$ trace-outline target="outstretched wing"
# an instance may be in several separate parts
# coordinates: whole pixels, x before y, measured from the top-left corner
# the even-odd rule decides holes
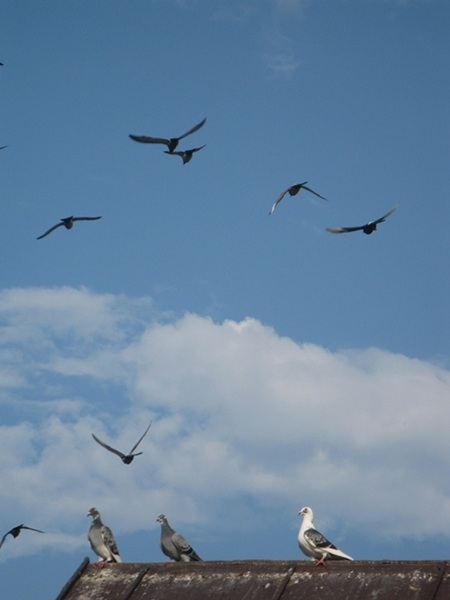
[[[370,221],[368,224],[368,225],[377,224],[382,222],[387,218],[394,212],[396,211],[399,205],[397,205],[394,207],[387,213],[385,215],[374,221]]]
[[[136,142],[145,143],[163,144],[167,145],[171,142],[170,141],[169,139],[161,138],[146,136],[139,136],[131,134],[129,134],[129,137]]]
[[[73,217],[73,221],[94,220],[97,220],[103,218],[100,216],[96,216],[98,217]]]
[[[274,211],[283,198],[289,190],[291,188],[287,188],[282,192],[280,194],[276,199],[269,213],[270,216]]]
[[[308,191],[313,194],[322,199],[327,200],[326,198],[322,196],[318,193],[313,190],[305,185],[302,185],[302,188]]]
[[[91,434],[95,441],[106,449],[115,454],[121,458],[126,458],[126,455],[124,454],[120,451],[110,446],[98,438],[95,434]]]
[[[177,138],[175,139],[180,140],[191,134],[195,132],[203,126],[206,121],[206,118],[205,118],[188,131]]]
[[[130,451],[130,455],[132,454],[141,442],[147,433],[151,426],[152,422],[151,421],[149,425],[143,434],[136,443]]]
[[[37,532],[42,533],[46,533],[43,531],[39,530],[35,528],[30,527],[23,525],[21,525],[20,528],[23,529],[31,530]]]
[[[64,223],[62,222],[60,222],[49,229],[43,234],[41,236],[37,237],[38,240],[43,238],[45,237],[59,227],[64,225]]]
[[[364,229],[365,226],[358,226],[356,227],[340,227],[342,228],[328,227],[327,230],[328,232],[335,233],[343,233],[352,232]]]

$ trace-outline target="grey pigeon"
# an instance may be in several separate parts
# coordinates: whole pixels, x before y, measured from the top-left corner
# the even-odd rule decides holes
[[[369,235],[377,229],[377,224],[385,221],[398,207],[398,204],[382,217],[374,221],[370,221],[364,225],[360,226],[350,227],[342,227],[338,228],[332,227],[327,228],[327,231],[333,233],[343,233],[352,232],[360,230]]]
[[[97,564],[118,563],[122,562],[114,537],[110,528],[104,525],[101,520],[100,514],[96,508],[91,508],[86,516],[91,516],[93,520],[88,533],[88,540],[92,549],[97,555],[99,560]]]
[[[41,533],[45,533],[43,531],[30,527],[23,525],[25,524],[21,524],[17,526],[12,528],[11,530],[4,534],[0,542],[0,548],[1,548],[7,536],[10,535],[14,538],[17,538],[22,530],[25,529],[30,530]]]
[[[124,464],[129,464],[133,461],[134,457],[143,454],[140,452],[133,454],[134,451],[138,446],[149,430],[152,423],[151,422],[143,434],[132,448],[127,455],[116,449],[110,446],[101,440],[93,434],[91,434],[95,441],[102,446],[111,452],[119,456]]]
[[[163,151],[166,153],[170,155],[176,155],[181,157],[184,165],[185,164],[187,163],[192,159],[193,153],[197,152],[206,146],[207,145],[203,145],[203,146],[187,150],[181,151]]]
[[[156,521],[161,524],[161,537],[160,544],[162,552],[171,559],[178,562],[203,561],[201,559],[190,545],[182,536],[171,528],[164,514],[162,514],[157,517]]]
[[[43,234],[37,238],[38,240],[45,237],[59,227],[63,226],[68,230],[72,228],[75,221],[93,220],[97,220],[103,217],[100,216],[94,217],[77,217],[71,216],[60,220],[61,222],[55,225],[49,229]]]
[[[313,521],[313,511],[310,507],[305,507],[300,510],[298,514],[303,516],[303,520],[298,535],[298,543],[300,548],[304,554],[312,558],[317,566],[324,564],[325,560],[347,560],[352,561],[352,558],[340,550],[330,542],[319,532],[315,529]]]
[[[307,186],[306,187],[307,180],[305,182],[293,185],[289,187],[282,192],[280,194],[275,201],[269,213],[272,214],[278,205],[287,193],[288,193],[292,196],[296,195],[302,189],[304,189],[324,200],[328,200]]]
[[[137,142],[143,143],[164,144],[168,146],[169,153],[172,153],[178,145],[180,140],[195,132],[203,126],[207,118],[205,118],[188,131],[180,136],[168,139],[164,138],[151,137],[147,136],[140,136],[129,134],[129,137],[133,140]]]

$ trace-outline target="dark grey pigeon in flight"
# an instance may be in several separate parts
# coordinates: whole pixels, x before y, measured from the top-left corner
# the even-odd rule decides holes
[[[201,559],[190,545],[182,536],[171,528],[165,516],[162,514],[157,517],[156,521],[161,524],[161,537],[160,544],[162,552],[171,559],[178,562],[203,561]]]
[[[293,185],[289,187],[282,192],[280,194],[275,201],[269,213],[272,214],[278,205],[287,193],[291,196],[298,194],[301,189],[304,189],[324,200],[328,200],[304,184],[308,183],[306,180],[305,182]]]
[[[91,508],[86,516],[91,516],[93,520],[88,533],[88,540],[94,553],[96,553],[99,559],[97,564],[118,563],[122,562],[113,534],[110,528],[106,526],[102,523],[99,511],[95,508]]]
[[[338,228],[332,227],[327,228],[327,231],[333,233],[344,233],[357,231],[362,230],[364,233],[369,235],[377,229],[377,225],[382,222],[392,214],[399,207],[397,205],[382,217],[374,221],[370,221],[364,225],[360,226],[350,227],[342,227]]]
[[[192,159],[193,153],[197,152],[206,146],[207,145],[203,145],[203,146],[197,148],[181,151],[163,151],[166,153],[170,155],[176,155],[181,157],[184,165],[185,164],[187,163]]]
[[[26,526],[23,524],[17,526],[12,528],[11,530],[4,534],[1,540],[0,541],[0,548],[1,548],[7,536],[10,535],[14,538],[17,538],[22,530],[25,529],[30,530],[41,533],[45,533],[43,531],[30,527]]]
[[[52,232],[59,227],[64,226],[67,230],[72,229],[74,222],[78,221],[93,220],[97,220],[103,217],[100,216],[94,217],[79,217],[69,216],[71,217],[63,218],[59,221],[62,221],[49,229],[43,234],[37,238],[38,240],[44,238]]]
[[[184,138],[200,129],[204,125],[206,118],[200,122],[193,127],[188,131],[180,136],[167,139],[165,138],[152,137],[148,136],[141,136],[130,134],[129,133],[129,137],[133,140],[137,142],[144,143],[163,144],[167,145],[169,152],[172,153],[178,145],[179,141]]]
[[[91,434],[95,441],[102,446],[111,452],[119,456],[124,464],[129,464],[133,461],[134,457],[142,454],[142,452],[135,453],[133,454],[134,450],[136,449],[143,439],[147,433],[152,423],[151,421],[149,425],[143,434],[132,448],[127,455],[116,449],[110,446],[101,440],[93,434]]]
[[[310,507],[305,507],[300,510],[298,514],[303,516],[303,520],[298,533],[298,544],[303,553],[314,560],[316,565],[324,564],[325,560],[344,560],[353,561],[351,557],[340,550],[315,529],[313,521],[313,511]]]

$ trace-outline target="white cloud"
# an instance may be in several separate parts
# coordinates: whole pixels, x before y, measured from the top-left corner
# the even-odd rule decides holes
[[[450,415],[450,372],[441,366],[374,348],[333,352],[315,344],[299,344],[254,319],[218,322],[193,314],[158,320],[149,302],[98,294],[85,289],[11,289],[0,294],[3,367],[6,377],[0,384],[3,419],[0,430],[2,480],[11,483],[0,488],[0,506],[4,521],[30,520],[30,525],[50,531],[50,536],[34,538],[32,545],[8,545],[1,549],[3,558],[22,552],[31,552],[41,544],[62,545],[70,538],[69,549],[85,543],[86,513],[91,504],[106,512],[119,534],[154,525],[154,517],[161,512],[176,516],[177,522],[202,522],[204,529],[220,527],[220,513],[232,510],[237,523],[247,517],[246,501],[250,498],[268,510],[291,514],[292,508],[309,503],[332,519],[345,515],[351,498],[352,525],[369,536],[382,537],[381,521],[399,537],[425,537],[450,530],[450,485],[444,475],[450,468],[450,442],[447,429]],[[145,453],[127,467],[91,439],[92,432],[127,452],[153,418],[153,424],[140,449]],[[427,520],[421,518],[427,506]]]

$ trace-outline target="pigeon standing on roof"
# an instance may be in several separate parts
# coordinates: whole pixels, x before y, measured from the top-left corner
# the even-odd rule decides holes
[[[313,521],[313,511],[310,507],[305,507],[300,510],[298,514],[303,516],[303,520],[298,535],[298,544],[303,553],[316,561],[316,565],[324,564],[325,560],[347,560],[352,561],[352,558],[340,550],[330,542],[319,532],[315,529]]]
[[[92,549],[97,554],[99,561],[95,564],[117,563],[121,563],[122,561],[113,535],[111,529],[103,524],[101,520],[100,514],[96,508],[91,508],[86,516],[91,516],[93,520],[88,533],[88,540]]]
[[[288,192],[291,196],[298,194],[301,189],[304,189],[324,200],[328,200],[304,184],[308,183],[306,180],[305,182],[293,185],[289,187],[282,192],[280,194],[275,201],[269,213],[272,214],[278,205]]]
[[[14,538],[17,538],[22,530],[25,529],[30,530],[41,533],[45,533],[43,531],[30,527],[26,526],[23,524],[17,526],[12,528],[11,530],[4,534],[0,541],[0,548],[1,548],[7,536],[10,535]]]
[[[93,220],[97,220],[103,217],[99,216],[95,217],[77,217],[71,216],[69,217],[60,219],[61,222],[53,226],[49,229],[43,234],[37,238],[38,240],[45,237],[59,227],[64,226],[67,230],[72,229],[73,225],[75,221]]]
[[[333,233],[344,233],[357,231],[362,230],[365,234],[369,235],[377,229],[377,224],[385,221],[398,207],[398,205],[393,208],[387,213],[383,216],[377,220],[371,221],[361,226],[349,227],[338,227],[340,228],[331,227],[327,228],[327,231]]]
[[[205,118],[185,133],[178,137],[170,138],[169,139],[146,136],[140,136],[129,134],[129,137],[133,140],[137,142],[143,143],[164,144],[168,146],[169,153],[172,153],[178,145],[180,140],[195,132],[203,126],[207,118]]]
[[[161,537],[160,544],[162,552],[171,559],[177,562],[202,561],[202,560],[190,545],[181,535],[173,530],[170,526],[165,515],[162,514],[157,517],[156,521],[161,524]]]
[[[124,464],[129,464],[133,461],[134,457],[142,454],[142,452],[134,453],[135,448],[136,449],[147,433],[152,423],[151,422],[143,434],[132,448],[127,455],[116,449],[110,446],[101,440],[93,434],[91,434],[95,441],[102,446],[111,452],[119,456]]]
[[[187,163],[192,159],[193,153],[197,152],[206,146],[207,145],[203,145],[203,146],[187,150],[181,151],[163,151],[166,153],[170,155],[176,155],[181,157],[184,165],[185,164]]]

